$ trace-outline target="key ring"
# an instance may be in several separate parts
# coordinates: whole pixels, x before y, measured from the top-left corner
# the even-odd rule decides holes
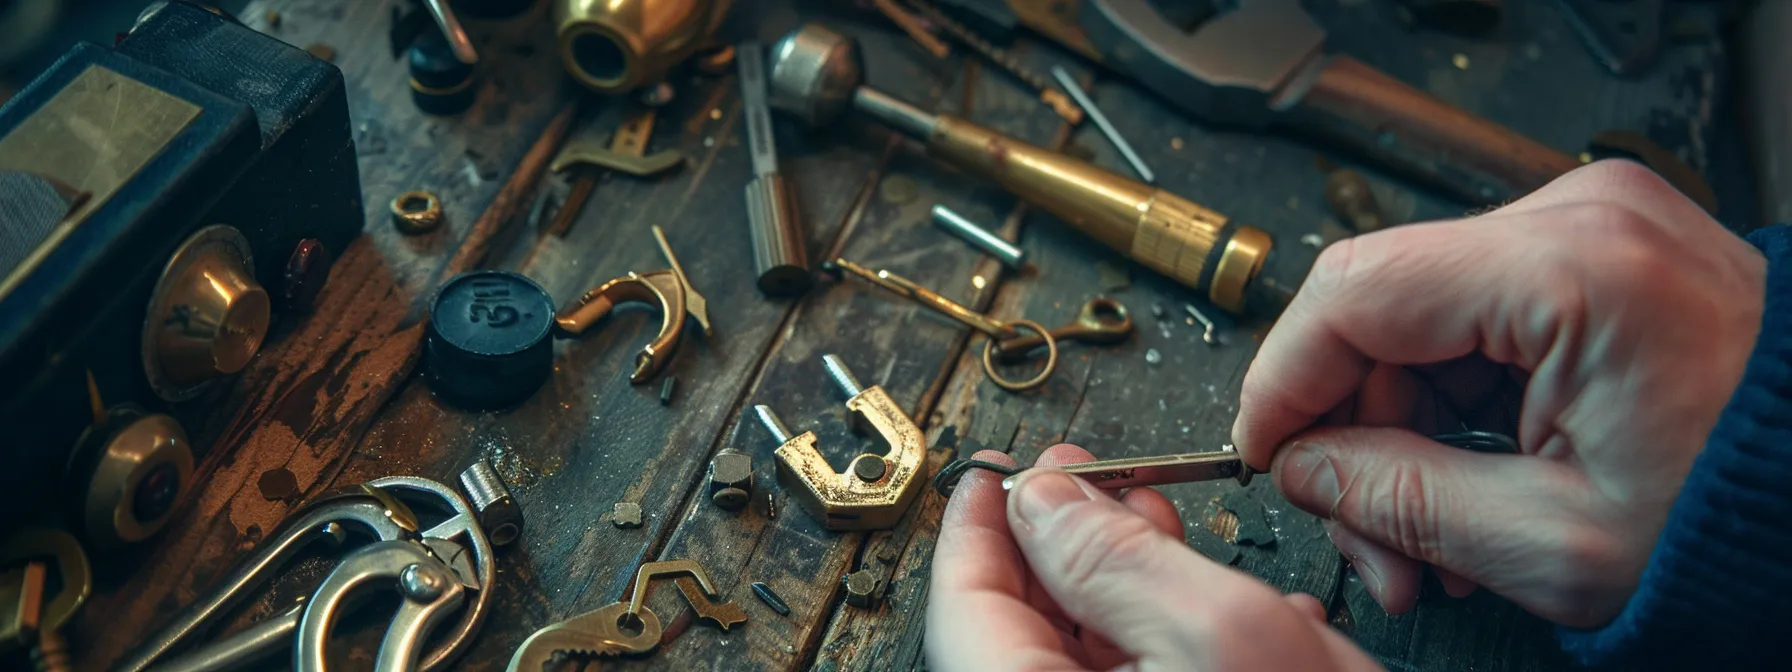
[[[1055,371],[1058,361],[1057,339],[1039,323],[1029,320],[1014,320],[1002,324],[1012,329],[1018,328],[1035,332],[1046,346],[1048,354],[1046,362],[1041,372],[1031,379],[1017,382],[1006,378],[997,372],[994,361],[994,353],[999,340],[993,335],[986,339],[982,357],[984,371],[991,381],[1004,389],[1016,392],[1029,390],[1043,385]]]

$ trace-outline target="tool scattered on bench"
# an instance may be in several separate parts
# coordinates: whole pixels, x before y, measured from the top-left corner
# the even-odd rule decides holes
[[[569,140],[550,164],[550,169],[557,174],[575,170],[575,179],[567,196],[560,206],[546,233],[558,237],[564,237],[592,194],[601,175],[600,168],[640,177],[652,177],[682,165],[685,157],[677,150],[666,150],[649,156],[645,154],[654,128],[657,110],[651,107],[641,107],[620,122],[607,149],[583,140]]]
[[[1005,49],[996,46],[963,24],[949,17],[927,2],[915,2],[914,6],[917,11],[947,34],[977,53],[1038,93],[1039,99],[1072,126],[1080,125],[1084,118],[1084,111],[1064,93],[1051,86],[1048,80]]]
[[[492,549],[475,510],[448,485],[416,477],[383,477],[352,491],[329,495],[296,509],[273,534],[207,593],[185,607],[114,668],[128,672],[140,672],[154,665],[158,671],[236,669],[261,661],[282,648],[293,647],[293,668],[302,672],[323,671],[323,646],[350,603],[347,599],[368,583],[391,579],[406,599],[391,621],[376,661],[376,670],[422,670],[433,672],[445,669],[470,647],[489,606],[495,573]],[[196,648],[190,648],[203,630],[223,623],[227,616],[314,541],[345,542],[352,532],[374,536],[374,543],[348,553],[307,602]],[[406,499],[447,514],[445,519],[426,530]],[[458,621],[444,620],[458,610]]]
[[[790,182],[779,171],[776,142],[767,101],[765,62],[761,43],[749,40],[736,51],[748,145],[754,175],[744,190],[757,286],[764,295],[778,297],[795,296],[806,292],[813,284],[806,249],[807,239],[801,223],[800,209]]]
[[[649,582],[662,577],[674,577],[682,594],[699,617],[726,631],[748,620],[746,613],[732,601],[711,601],[721,597],[700,565],[690,559],[644,563],[636,572],[631,597],[541,628],[526,639],[513,655],[507,668],[508,672],[541,672],[546,664],[561,656],[579,659],[646,655],[657,649],[664,632],[660,618],[644,604]]]
[[[954,116],[931,114],[865,85],[856,42],[844,35],[813,22],[782,38],[773,50],[772,105],[812,124],[830,124],[851,108],[925,144],[929,154],[967,172],[993,180],[1015,194],[1144,265],[1208,295],[1215,304],[1229,311],[1244,312],[1249,304],[1268,312],[1281,307],[1281,296],[1257,296],[1260,283],[1254,282],[1273,246],[1268,234],[1254,227],[1233,223],[1222,215],[1162,190],[1069,156],[1031,145]]]
[[[1247,486],[1257,472],[1243,463],[1233,446],[1228,444],[1216,451],[1171,455],[1103,460],[1053,467],[1080,477],[1101,489],[1119,489],[1232,478]],[[932,482],[932,487],[943,496],[950,496],[960,479],[971,469],[980,469],[1002,474],[1002,488],[1009,491],[1027,468],[965,458],[952,461],[941,469]],[[1463,431],[1432,435],[1432,441],[1461,449],[1490,453],[1519,453],[1519,445],[1508,435],[1482,431]]]
[[[643,303],[659,308],[662,315],[660,332],[637,356],[630,378],[632,384],[646,383],[667,364],[681,341],[687,317],[696,318],[707,335],[711,331],[706,309],[707,303],[690,284],[658,225],[652,229],[671,268],[643,273],[630,272],[624,276],[613,279],[586,293],[576,302],[562,309],[554,319],[562,332],[571,335],[581,334],[599,322],[621,303]],[[700,312],[692,312],[692,306],[696,306]]]
[[[1444,190],[1469,203],[1492,204],[1520,197],[1581,164],[1573,157],[1432,96],[1348,56],[1325,53],[1325,30],[1304,11],[1299,0],[1248,0],[1187,30],[1169,22],[1151,0],[1083,0],[1073,3],[1043,3],[1032,0],[1006,0],[1022,24],[1124,76],[1202,121],[1255,129],[1281,127],[1353,150],[1356,154]],[[1581,0],[1573,4],[1620,6],[1628,4]]]
[[[1059,358],[1059,340],[1073,340],[1091,343],[1112,343],[1124,340],[1132,332],[1133,324],[1124,306],[1111,299],[1098,298],[1085,305],[1076,321],[1054,330],[1048,330],[1037,322],[1021,319],[1003,321],[974,311],[903,277],[885,270],[873,271],[848,260],[837,259],[824,265],[824,270],[836,274],[849,274],[883,288],[987,335],[982,360],[985,372],[992,382],[1009,391],[1023,391],[1042,386],[1056,369]],[[1046,351],[1046,361],[1041,371],[1032,378],[1016,381],[1003,376],[996,368],[996,361],[1012,362],[1022,360],[1042,346]]]
[[[89,561],[78,540],[68,533],[48,528],[25,528],[0,540],[0,657],[28,646],[40,672],[68,672],[73,669],[68,644],[61,632],[84,603],[92,590],[92,576]]]
[[[1061,66],[1053,66],[1051,70],[1054,78],[1087,112],[1089,117],[1101,132],[1134,170],[1142,181],[1148,184],[1155,183],[1155,174],[1127,141],[1070,73]]]
[[[883,455],[864,453],[854,458],[847,473],[835,472],[817,448],[818,437],[811,431],[792,437],[789,431],[767,406],[755,406],[757,415],[780,444],[775,453],[781,487],[826,529],[838,531],[887,529],[895,526],[920,492],[926,477],[926,440],[917,426],[880,386],[863,387],[837,356],[824,354],[823,362],[831,380],[848,397],[845,404],[851,414],[853,430],[875,432],[890,449]]]

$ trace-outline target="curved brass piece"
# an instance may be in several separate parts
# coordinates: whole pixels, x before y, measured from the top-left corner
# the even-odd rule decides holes
[[[561,60],[568,73],[582,85],[602,93],[622,92],[661,80],[675,66],[700,50],[714,47],[713,36],[732,4],[732,0],[553,0],[552,15]]]
[[[390,201],[389,208],[393,223],[400,232],[407,235],[419,235],[428,233],[437,229],[443,221],[443,213],[439,198],[429,191],[414,190],[399,194]]]
[[[862,476],[856,468],[846,473],[835,472],[816,447],[817,437],[814,432],[806,432],[787,441],[775,451],[780,483],[785,490],[828,529],[834,531],[885,529],[895,526],[920,492],[927,478],[925,438],[915,424],[880,386],[871,386],[845,402],[848,409],[862,416],[891,449],[883,456],[863,455],[854,460],[881,459],[886,467],[873,479]]]
[[[667,576],[689,575],[697,579],[705,594],[712,596],[718,595],[701,566],[693,560],[682,559],[642,564],[638,571],[627,613],[636,614],[641,611],[647,586],[654,579]]]
[[[538,672],[559,653],[568,653],[580,658],[646,653],[657,647],[663,635],[663,625],[657,614],[645,607],[630,613],[625,602],[616,602],[536,631],[519,646],[506,668],[508,672]],[[632,636],[620,632],[617,626],[619,619],[631,613],[640,621],[641,632]]]
[[[171,257],[155,287],[140,338],[144,369],[157,395],[168,401],[183,401],[197,395],[213,380],[242,371],[258,351],[269,328],[270,300],[265,290],[257,283],[249,242],[240,231],[228,225],[211,225],[192,234]]]
[[[1049,332],[1049,338],[1058,341],[1074,341],[1086,344],[1111,344],[1125,341],[1134,330],[1133,320],[1125,306],[1114,298],[1098,297],[1085,303],[1074,320]],[[994,354],[997,361],[1005,364],[1023,361],[1031,355],[1034,350],[1045,345],[1046,337],[1041,335],[1031,335],[999,340],[995,343]]]
[[[78,540],[66,532],[49,528],[27,528],[14,533],[0,542],[0,565],[8,565],[19,561],[40,558],[54,558],[61,588],[54,598],[43,604],[38,627],[40,632],[54,632],[63,628],[87,599],[92,589],[92,576],[89,561]]]
[[[1004,377],[996,370],[993,357],[997,342],[994,338],[986,339],[982,360],[985,372],[992,382],[1007,390],[1015,392],[1029,390],[1043,385],[1055,371],[1058,361],[1057,339],[1039,323],[1028,320],[1013,320],[1008,322],[1009,327],[1019,327],[1035,332],[1049,350],[1047,360],[1042,370],[1032,378],[1020,381],[1015,381]]]
[[[662,322],[659,335],[638,353],[630,381],[634,384],[641,384],[652,378],[669,360],[681,339],[687,314],[685,291],[676,274],[670,269],[641,274],[633,273],[609,281],[582,296],[578,302],[560,311],[555,320],[560,329],[569,334],[580,334],[598,322],[620,303],[633,302],[655,305],[662,311]]]

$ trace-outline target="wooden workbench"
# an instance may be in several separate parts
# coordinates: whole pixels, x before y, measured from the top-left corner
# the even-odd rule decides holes
[[[653,559],[695,558],[752,620],[730,634],[694,622],[675,590],[655,589],[649,604],[669,622],[667,640],[654,656],[617,665],[671,669],[906,669],[922,666],[922,626],[930,562],[944,501],[930,490],[894,531],[830,534],[777,494],[778,516],[768,519],[763,497],[741,514],[714,508],[702,486],[710,455],[727,446],[752,454],[762,488],[776,483],[771,438],[743,409],[768,403],[797,431],[814,430],[837,467],[860,449],[819,358],[838,353],[866,384],[883,385],[927,430],[933,467],[977,446],[1008,451],[1022,464],[1061,440],[1109,458],[1210,449],[1225,444],[1258,325],[1234,325],[1225,347],[1207,347],[1182,311],[1194,294],[1130,263],[991,187],[929,160],[885,131],[859,121],[813,133],[781,118],[776,131],[785,172],[798,188],[813,259],[841,256],[897,272],[998,315],[1064,323],[1087,298],[1110,295],[1131,308],[1138,330],[1124,345],[1067,348],[1062,366],[1044,389],[1013,395],[987,382],[976,360],[981,338],[861,283],[822,285],[801,301],[767,301],[754,289],[742,189],[750,173],[735,78],[677,76],[678,98],[661,112],[652,150],[679,149],[690,159],[680,172],[653,181],[607,176],[565,237],[542,234],[530,216],[541,193],[558,202],[568,185],[545,166],[568,136],[607,141],[623,106],[581,95],[560,76],[543,10],[473,28],[488,59],[475,109],[455,118],[424,118],[409,101],[403,64],[386,51],[387,2],[257,0],[243,15],[247,23],[296,45],[330,44],[347,79],[367,212],[365,235],[341,253],[314,315],[284,322],[247,372],[206,404],[200,486],[158,541],[123,558],[100,558],[102,579],[73,632],[82,669],[101,669],[221,575],[304,498],[381,476],[408,473],[450,482],[474,459],[491,458],[527,512],[524,539],[501,553],[494,609],[463,669],[499,669],[534,628],[621,598],[634,566]],[[1576,153],[1598,129],[1646,130],[1701,171],[1710,167],[1712,111],[1724,88],[1722,49],[1709,34],[1672,46],[1648,76],[1622,82],[1599,69],[1551,3],[1509,1],[1503,28],[1479,41],[1399,27],[1387,2],[1321,0],[1310,8],[1334,34],[1330,46],[1558,148]],[[581,338],[557,341],[552,379],[520,407],[497,413],[463,413],[431,397],[419,355],[428,298],[441,281],[468,268],[507,268],[533,277],[562,304],[613,276],[665,267],[648,229],[662,224],[696,287],[708,297],[716,335],[689,337],[666,372],[678,378],[675,400],[661,407],[658,386],[627,383],[633,353],[657,331],[657,317],[626,312]],[[1293,287],[1325,242],[1346,234],[1326,210],[1315,149],[1296,140],[1205,127],[1055,49],[1025,39],[1015,47],[1027,62],[1070,66],[1159,174],[1161,186],[1276,234],[1280,251],[1267,274]],[[1565,669],[1547,624],[1484,592],[1460,601],[1429,593],[1415,613],[1392,618],[1375,605],[1312,517],[1291,509],[1262,478],[1246,497],[1262,503],[1278,542],[1242,548],[1237,566],[1285,590],[1312,593],[1330,605],[1333,622],[1394,670]],[[930,109],[951,110],[1038,144],[1058,145],[1126,173],[1117,153],[1087,124],[1073,133],[1003,73],[961,56],[937,62],[871,13],[831,12],[828,22],[862,39],[871,84]],[[1013,276],[928,222],[937,202],[1020,238],[1033,267]],[[385,217],[386,200],[411,188],[441,194],[449,224],[430,236],[402,237]],[[1369,171],[1389,219],[1402,222],[1461,215],[1464,208]],[[1166,488],[1191,528],[1227,527],[1218,500],[1238,487],[1229,482]],[[769,0],[737,10],[734,32],[769,42],[800,23],[791,3]],[[889,577],[889,600],[875,611],[844,605],[841,575],[864,567]],[[303,593],[328,562],[304,562],[247,613],[253,619]],[[646,525],[622,530],[609,522],[613,503],[639,502]],[[788,618],[764,608],[747,585],[765,581],[791,604]],[[364,627],[342,655],[364,666],[378,633]]]

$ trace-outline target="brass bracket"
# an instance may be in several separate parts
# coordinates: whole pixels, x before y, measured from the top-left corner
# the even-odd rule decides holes
[[[813,430],[791,438],[777,436],[783,443],[775,452],[781,486],[827,529],[838,531],[893,528],[919,494],[926,479],[926,441],[920,429],[880,386],[861,388],[835,357],[823,357],[836,381],[850,396],[845,405],[891,446],[883,456],[867,453],[855,457],[847,473],[836,473],[816,448],[817,438]]]
[[[632,272],[609,281],[583,295],[578,302],[560,311],[554,320],[560,329],[569,334],[581,334],[611,312],[618,304],[634,302],[657,306],[663,315],[659,334],[638,354],[630,380],[633,384],[643,383],[652,378],[669,360],[681,339],[686,315],[686,298],[684,286],[670,269],[639,274]]]

